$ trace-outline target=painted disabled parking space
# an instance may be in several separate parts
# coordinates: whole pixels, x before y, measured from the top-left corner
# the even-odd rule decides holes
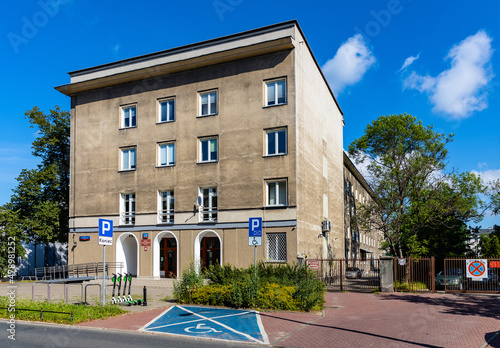
[[[186,306],[175,306],[168,309],[139,330],[144,331],[204,338],[264,344],[269,344],[268,338],[263,328],[259,313],[255,311],[248,311],[228,309]]]

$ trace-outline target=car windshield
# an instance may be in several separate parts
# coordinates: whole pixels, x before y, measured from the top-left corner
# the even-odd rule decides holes
[[[346,271],[356,271],[359,269],[355,267],[348,267],[347,266]]]

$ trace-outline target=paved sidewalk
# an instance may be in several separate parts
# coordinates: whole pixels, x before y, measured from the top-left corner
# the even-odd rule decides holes
[[[382,347],[386,348],[399,347],[451,347],[455,348],[488,347],[500,347],[500,333],[493,340],[486,344],[500,329],[500,298],[487,296],[429,294],[370,294],[348,293],[327,293],[325,311],[312,313],[282,312],[261,312],[261,319],[272,346],[281,347]],[[165,309],[158,309],[111,319],[79,324],[82,326],[129,330],[136,330],[160,314]]]
[[[261,320],[272,346],[281,347],[378,347],[390,348],[397,347],[446,347],[461,348],[500,347],[500,296],[458,294],[403,294],[325,293],[326,302],[324,311],[307,313],[272,311],[261,311]],[[77,326],[136,331],[174,304],[162,300],[172,294],[172,282],[136,281],[133,291],[138,297],[145,284],[148,291],[148,306],[122,307],[132,312],[119,317],[83,323]],[[31,283],[18,283],[18,296],[31,298]],[[52,288],[52,300],[62,299],[63,286]],[[78,287],[73,287],[70,293],[70,300],[77,302],[80,296]],[[36,298],[45,298],[45,288],[41,286],[36,289]],[[1,283],[0,292],[4,293],[6,283]],[[97,300],[96,286],[92,295]]]

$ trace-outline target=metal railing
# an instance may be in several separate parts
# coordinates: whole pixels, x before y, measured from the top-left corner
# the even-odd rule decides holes
[[[43,314],[46,313],[63,314],[67,315],[71,315],[71,321],[74,321],[74,313],[73,311],[69,312],[65,312],[51,311],[40,309],[25,309],[17,308],[16,306],[15,310],[18,311],[27,311],[40,312],[40,320],[43,320]],[[7,307],[0,307],[0,309],[10,309]]]
[[[394,258],[394,290],[397,292],[435,292],[435,257],[425,258],[414,258],[408,257],[406,258]]]
[[[365,260],[357,259],[317,259],[315,260],[306,260],[309,268],[317,271],[318,276],[326,285],[328,291],[342,291],[365,292],[372,292],[380,290],[379,259],[369,259]]]
[[[104,269],[102,262],[90,262],[92,263],[87,263],[68,265],[57,266],[38,268],[35,269],[35,275],[36,279],[49,280],[83,277],[89,277],[93,276],[98,277],[103,275],[109,276],[115,270],[119,269],[121,273],[123,266],[123,262],[106,262]]]
[[[436,275],[436,284],[438,288],[443,289],[447,292],[495,293],[500,293],[500,258],[483,259],[481,258],[476,259],[456,258],[449,258],[444,260],[444,269]]]

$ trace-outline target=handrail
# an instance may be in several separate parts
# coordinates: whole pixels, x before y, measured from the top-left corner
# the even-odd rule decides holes
[[[86,277],[91,276],[110,275],[110,269],[123,269],[123,262],[106,262],[104,269],[102,262],[92,262],[90,263],[86,263],[69,265],[45,267],[35,269],[35,278],[42,278],[46,280],[86,276]]]

